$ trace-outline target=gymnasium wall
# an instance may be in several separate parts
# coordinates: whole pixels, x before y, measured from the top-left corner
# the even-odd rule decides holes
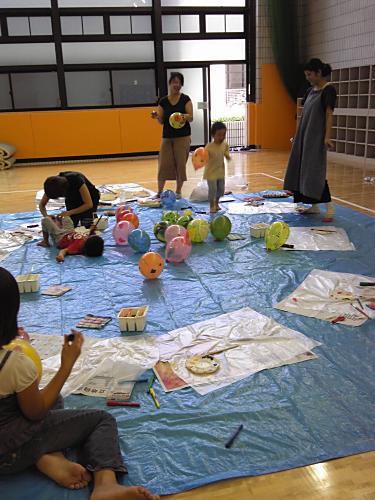
[[[13,144],[17,147],[17,158],[44,158],[95,155],[124,154],[157,151],[159,147],[161,135],[161,127],[156,121],[149,118],[152,108],[143,107],[141,108],[107,109],[56,111],[40,111],[13,113],[0,113],[0,132],[1,142]]]
[[[312,1],[300,0],[301,43],[304,48],[306,59],[313,57],[318,57],[330,63],[334,69],[340,68],[373,64],[375,59],[375,0],[316,0]]]

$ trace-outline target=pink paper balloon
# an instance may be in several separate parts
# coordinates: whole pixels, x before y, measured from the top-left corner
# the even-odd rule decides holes
[[[186,235],[187,231],[185,228],[179,225],[175,224],[173,224],[166,229],[165,234],[165,239],[167,243],[173,239],[177,237],[183,237]]]
[[[187,234],[184,236],[179,236],[174,238],[167,243],[165,254],[166,260],[167,262],[178,263],[184,262],[190,254],[192,249],[192,245],[190,239]]]
[[[134,230],[134,226],[128,221],[121,221],[116,224],[116,225],[113,230],[113,235],[117,245],[128,245],[128,237],[130,233]]]

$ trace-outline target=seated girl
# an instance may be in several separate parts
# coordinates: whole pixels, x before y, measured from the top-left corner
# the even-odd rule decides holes
[[[63,487],[73,489],[85,488],[93,476],[93,486],[91,500],[154,500],[159,499],[143,487],[126,487],[118,484],[116,476],[127,472],[120,452],[116,420],[107,412],[95,409],[85,410],[63,409],[63,402],[59,394],[73,367],[80,354],[84,339],[80,332],[73,331],[74,339],[70,343],[65,335],[61,355],[61,366],[53,378],[44,389],[40,389],[37,371],[33,362],[21,352],[8,350],[5,346],[17,336],[18,332],[17,318],[20,304],[20,297],[17,284],[13,276],[6,270],[0,267],[0,474],[14,474],[20,472],[33,465],[41,472]],[[77,448],[78,463],[65,459],[64,451],[68,448]]]

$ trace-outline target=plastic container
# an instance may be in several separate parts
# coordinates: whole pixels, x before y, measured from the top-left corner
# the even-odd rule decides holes
[[[146,324],[146,320],[148,312],[148,306],[141,306],[137,307],[128,307],[122,308],[118,314],[119,325],[121,332],[133,332],[135,331],[140,332],[144,330]]]
[[[263,223],[258,223],[250,226],[250,233],[252,237],[259,238],[264,238],[265,234],[266,231],[269,226],[269,224]]]
[[[17,275],[16,279],[20,293],[33,293],[39,291],[40,287],[40,275],[38,274],[29,274],[27,275]]]

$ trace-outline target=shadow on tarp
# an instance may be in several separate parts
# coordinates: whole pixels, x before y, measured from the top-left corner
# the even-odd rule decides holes
[[[167,264],[158,281],[145,281],[138,271],[138,256],[127,249],[115,247],[110,229],[104,233],[106,248],[103,258],[68,257],[62,266],[53,261],[57,251],[43,249],[30,242],[13,253],[1,264],[15,274],[33,271],[41,273],[41,289],[53,284],[70,284],[73,290],[60,298],[23,295],[19,323],[32,333],[61,334],[68,331],[87,313],[112,316],[113,320],[102,331],[86,330],[85,334],[99,338],[119,335],[116,316],[120,308],[127,305],[148,304],[150,308],[146,332],[155,335],[247,306],[272,317],[281,323],[321,342],[322,346],[316,349],[317,360],[261,372],[230,386],[201,397],[191,389],[165,394],[157,382],[154,386],[162,408],[158,411],[141,383],[136,388],[132,398],[142,404],[140,408],[118,408],[109,410],[117,418],[122,450],[130,473],[124,479],[125,484],[142,484],[160,495],[177,492],[224,479],[279,471],[375,449],[375,429],[373,423],[375,408],[375,323],[369,321],[356,329],[275,310],[272,306],[293,291],[313,268],[375,276],[375,219],[342,207],[337,207],[336,225],[345,229],[357,250],[353,252],[265,252],[263,240],[250,240],[249,223],[283,220],[294,226],[320,225],[320,216],[283,215],[231,216],[234,231],[246,236],[246,241],[214,242],[210,237],[206,243],[194,246],[192,254],[186,263],[179,265]],[[9,500],[24,498],[78,500],[88,498],[88,490],[72,491],[62,489],[34,470],[0,478],[0,497]],[[72,408],[106,408],[103,399],[70,395],[65,406]],[[9,229],[22,222],[36,220],[38,213],[1,216],[0,229]],[[152,225],[160,219],[160,209],[140,209],[141,228],[152,233]],[[244,428],[231,449],[225,449],[224,442],[241,422]],[[164,253],[164,246],[153,238],[152,250]],[[207,209],[207,204],[200,204],[197,209]]]

